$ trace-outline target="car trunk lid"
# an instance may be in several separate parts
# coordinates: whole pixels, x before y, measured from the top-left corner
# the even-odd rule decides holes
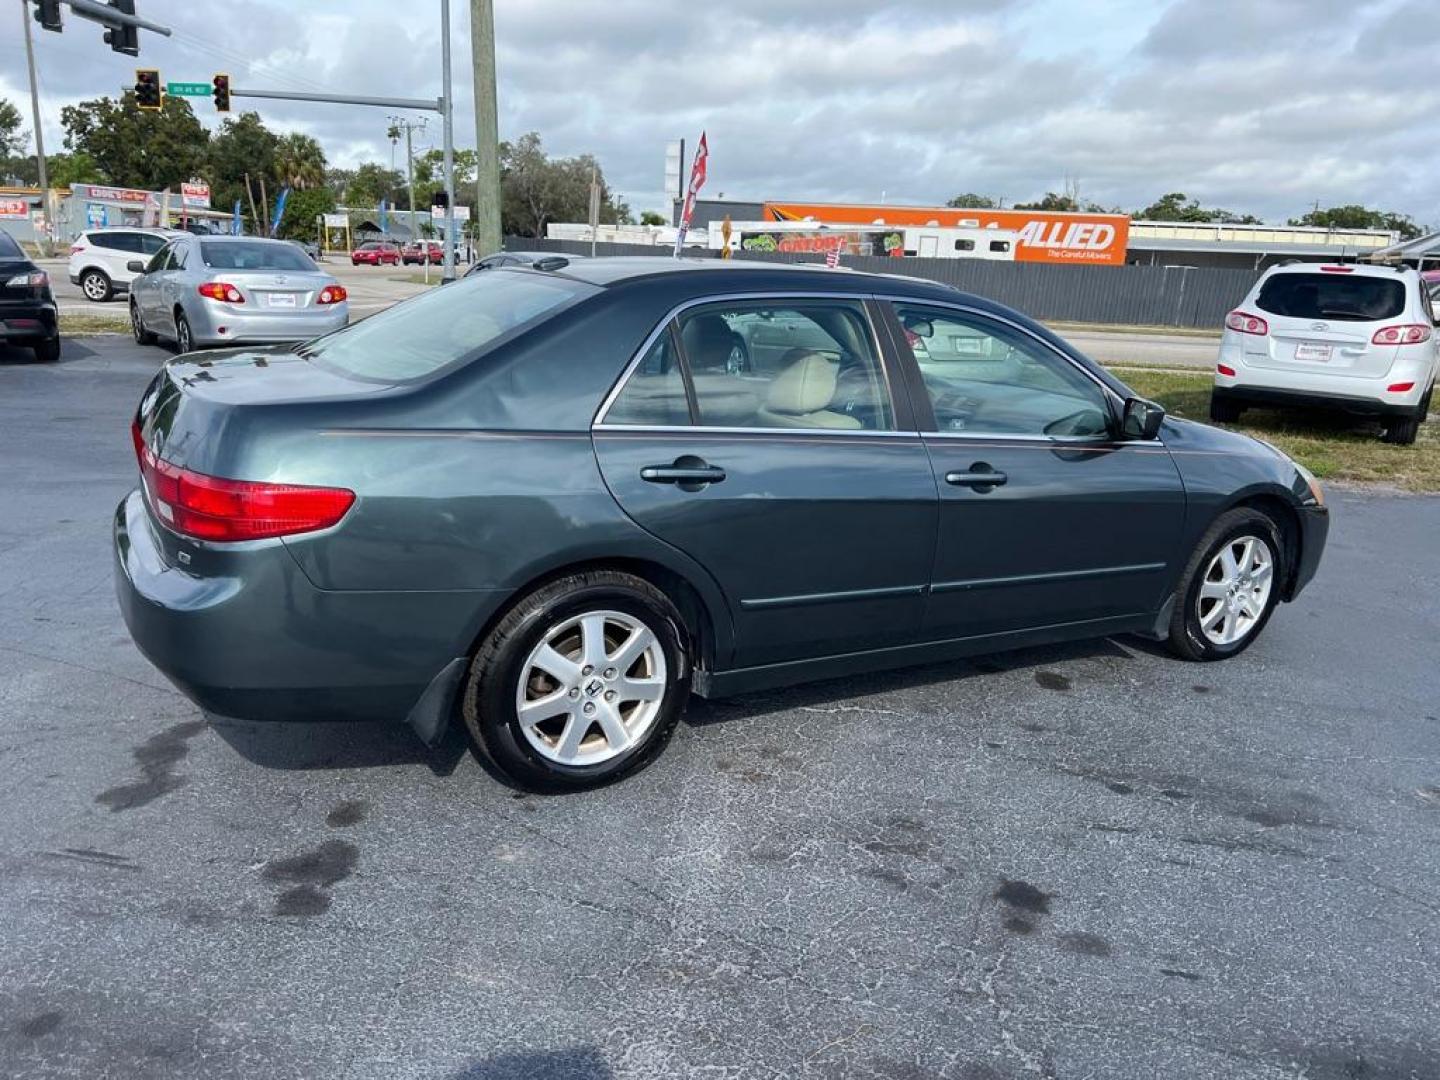
[[[226,270],[213,272],[209,281],[232,285],[239,291],[245,304],[260,312],[282,313],[318,307],[318,297],[324,288],[335,283],[330,275],[320,272],[269,271],[251,270]]]
[[[1245,363],[1255,368],[1370,378],[1384,377],[1398,356],[1398,346],[1373,344],[1376,331],[1402,320],[1406,304],[1405,282],[1400,278],[1358,274],[1348,268],[1336,267],[1313,272],[1276,274],[1264,284],[1254,306],[1268,324],[1268,333],[1244,335]]]

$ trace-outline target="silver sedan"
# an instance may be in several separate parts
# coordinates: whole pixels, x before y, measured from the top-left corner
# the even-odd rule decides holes
[[[290,242],[249,237],[183,236],[175,238],[147,262],[132,261],[128,267],[139,275],[130,287],[130,317],[136,342],[149,345],[160,336],[175,342],[181,352],[214,345],[303,341],[337,330],[348,323],[347,291],[332,276],[320,270],[306,254]]]

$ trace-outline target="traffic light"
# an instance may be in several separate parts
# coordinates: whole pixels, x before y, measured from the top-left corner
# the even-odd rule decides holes
[[[139,52],[138,29],[133,26],[111,26],[104,32],[104,39],[114,51],[136,56]],[[134,0],[109,0],[109,6],[122,14],[133,16],[135,12]],[[159,107],[158,98],[155,108]]]
[[[44,29],[59,32],[63,31],[60,0],[36,0],[36,5],[34,16]]]
[[[160,72],[155,69],[136,69],[136,78],[134,88],[137,106],[141,109],[152,110],[160,110],[162,106]]]
[[[212,80],[214,89],[213,94],[214,101],[217,112],[227,113],[231,111],[230,94],[230,76],[226,74],[216,74]]]

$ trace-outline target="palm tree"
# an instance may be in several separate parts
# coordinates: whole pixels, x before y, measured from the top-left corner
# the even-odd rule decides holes
[[[297,190],[322,186],[326,177],[326,163],[324,154],[317,140],[303,133],[295,132],[281,137],[276,153],[276,168],[282,181]]]

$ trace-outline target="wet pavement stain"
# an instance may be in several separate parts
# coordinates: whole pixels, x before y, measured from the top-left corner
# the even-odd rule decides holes
[[[36,1039],[55,1031],[63,1023],[64,1014],[56,1009],[37,1014],[24,1020],[19,1026],[19,1032],[22,1037],[28,1039]]]
[[[1028,935],[1033,933],[1035,929],[1034,924],[1028,920],[1017,916],[1009,916],[1004,920],[1003,925],[1006,930],[1021,935]]]
[[[1014,910],[1037,914],[1049,914],[1051,895],[1022,880],[1003,879],[1000,886],[992,896]]]
[[[1202,976],[1195,973],[1176,969],[1160,968],[1159,973],[1167,977],[1177,978],[1193,982],[1197,982],[1202,980]]]
[[[1192,685],[1192,691],[1197,694],[1206,694],[1212,692],[1212,688],[1206,685],[1200,684]]]
[[[1055,691],[1067,691],[1071,689],[1073,684],[1069,677],[1057,672],[1041,670],[1035,673],[1034,678],[1036,684],[1042,688]]]
[[[368,812],[368,803],[362,800],[346,800],[336,805],[329,813],[326,818],[326,824],[332,828],[340,828],[352,826],[361,823],[366,819]]]
[[[1128,795],[1134,793],[1134,788],[1127,784],[1117,781],[1107,781],[1104,786],[1115,794]]]
[[[327,840],[313,850],[289,858],[273,860],[265,865],[262,874],[266,881],[291,885],[277,897],[274,915],[307,917],[323,914],[331,905],[330,887],[352,875],[358,859],[359,848],[347,841]]]
[[[146,805],[182,787],[188,779],[174,772],[176,767],[189,753],[188,741],[206,728],[205,721],[191,721],[175,725],[153,736],[132,751],[132,755],[140,767],[143,779],[107,789],[96,797],[96,802],[109,807],[112,812],[126,811]]]
[[[1086,932],[1067,932],[1059,935],[1057,939],[1057,946],[1064,951],[1080,955],[1095,957],[1111,957],[1113,950],[1108,941],[1099,935]]]

